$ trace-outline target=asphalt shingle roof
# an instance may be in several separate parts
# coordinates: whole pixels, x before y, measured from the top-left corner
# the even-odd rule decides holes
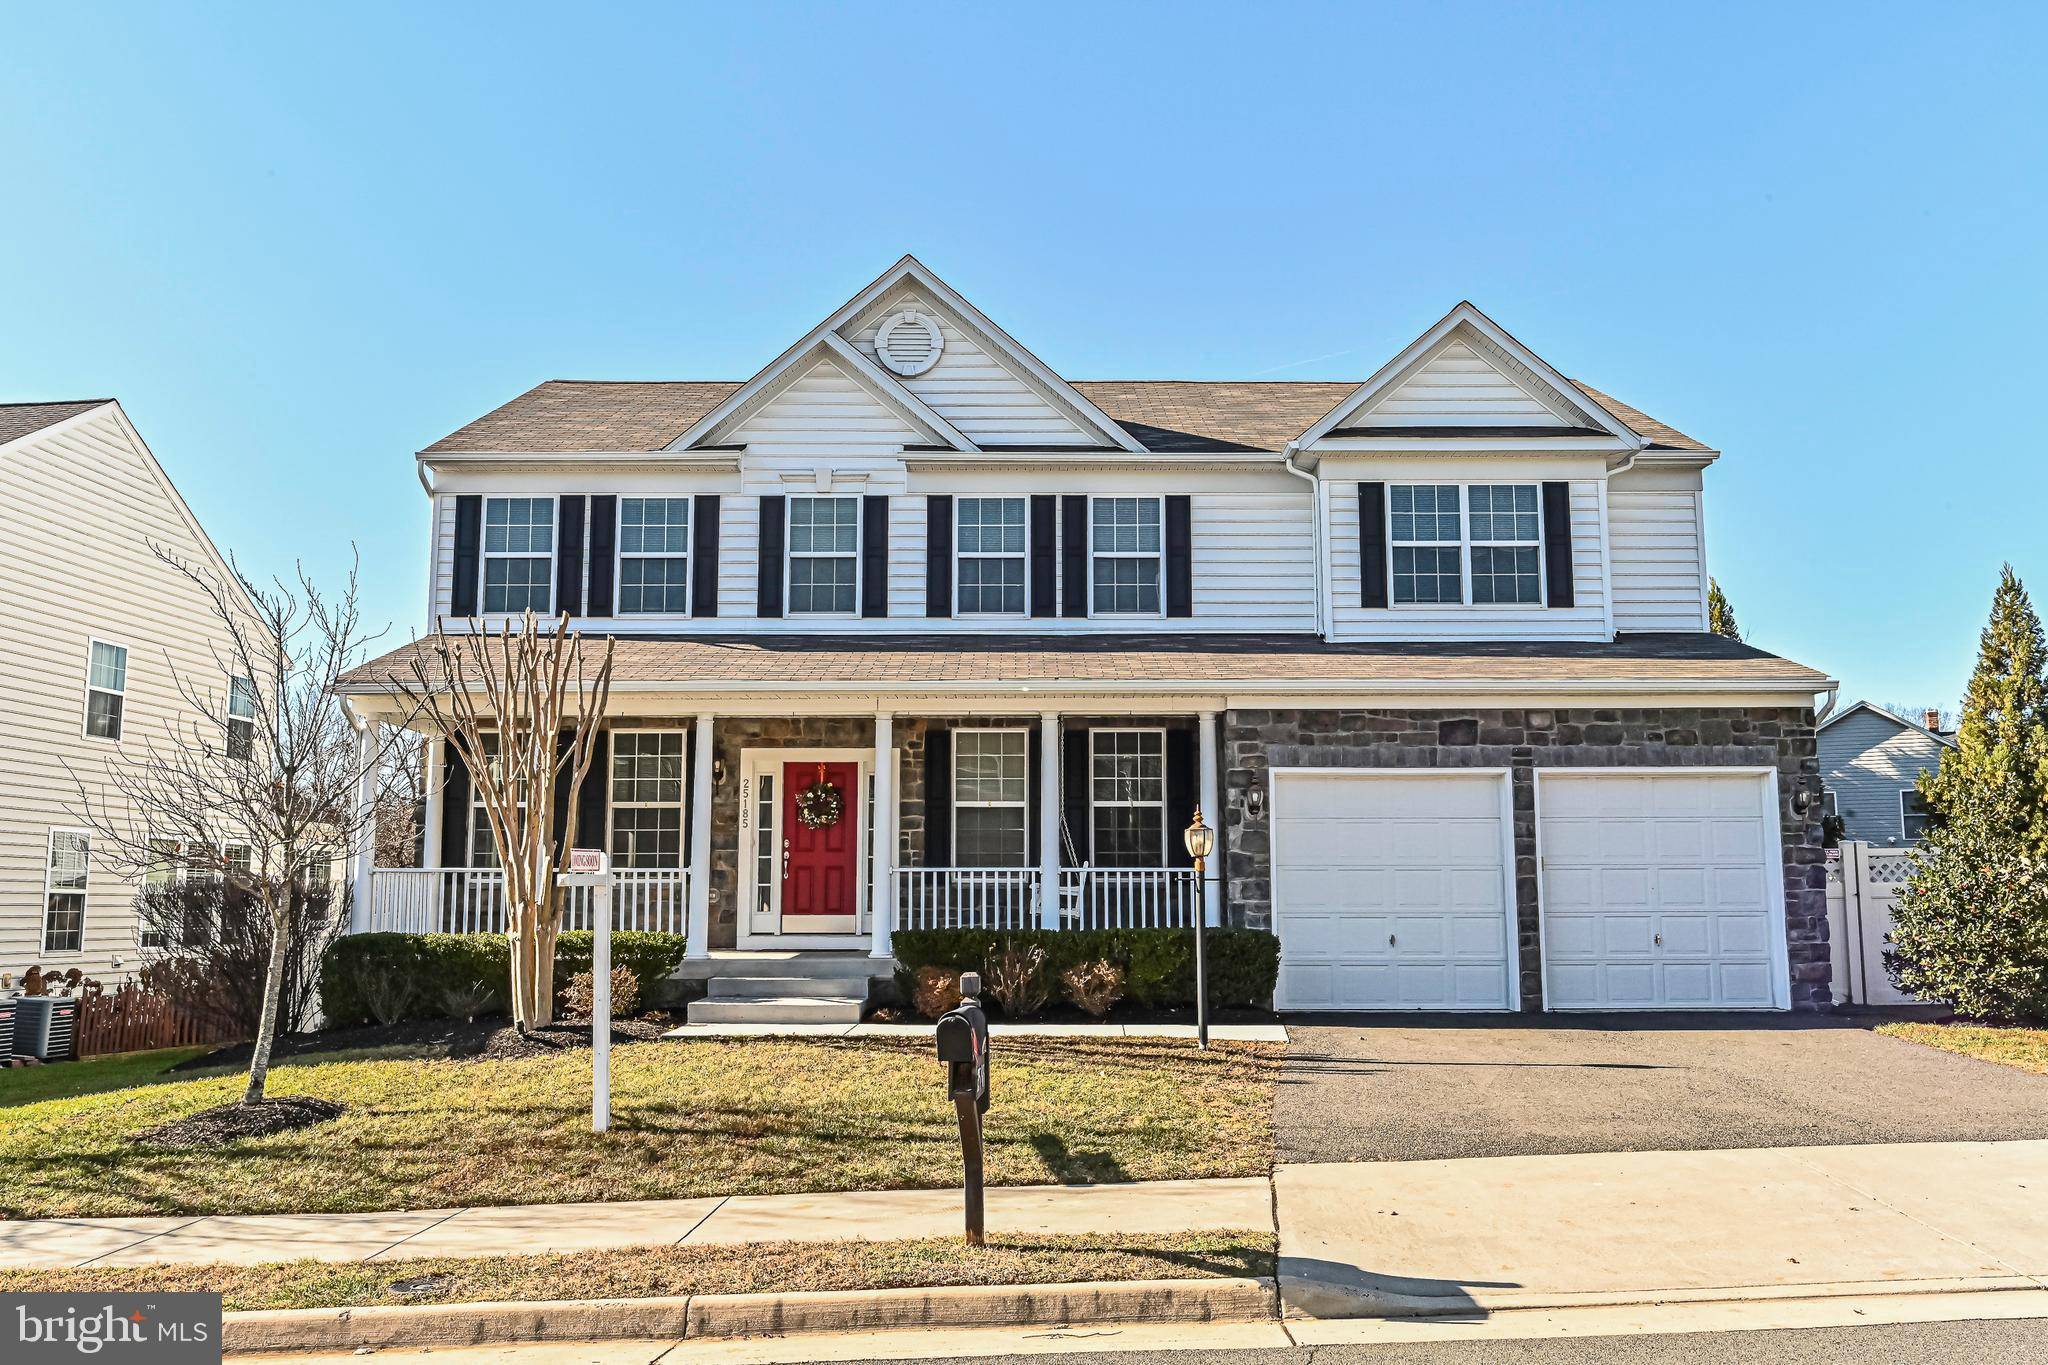
[[[104,405],[113,400],[107,399],[56,402],[0,404],[0,446]]]

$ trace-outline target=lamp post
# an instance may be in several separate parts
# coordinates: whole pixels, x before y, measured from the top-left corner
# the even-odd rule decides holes
[[[1184,831],[1185,847],[1192,858],[1196,877],[1196,895],[1193,902],[1193,915],[1195,934],[1195,995],[1198,1048],[1206,1049],[1208,1041],[1208,1009],[1206,997],[1206,916],[1204,912],[1205,863],[1214,851],[1215,831],[1204,823],[1201,810],[1197,805],[1191,825]]]

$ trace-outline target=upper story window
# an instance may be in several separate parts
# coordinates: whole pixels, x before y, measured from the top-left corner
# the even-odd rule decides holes
[[[1165,780],[1164,731],[1154,729],[1132,730],[1092,730],[1090,769],[1094,864],[1114,868],[1161,867],[1165,862]]]
[[[959,730],[954,733],[953,800],[955,862],[962,867],[1023,867],[1028,857],[1028,733],[1020,729]]]
[[[125,694],[127,648],[94,639],[91,643],[86,689],[85,734],[90,737],[119,741],[122,735]]]
[[[44,953],[81,952],[89,866],[89,836],[82,830],[52,829],[49,835],[46,873],[43,948]]]
[[[1023,615],[1026,609],[1026,500],[1022,498],[962,498],[957,500],[958,612],[963,615],[976,614]]]
[[[684,792],[683,773],[684,734],[674,731],[614,731],[611,735],[611,813],[610,848],[617,865],[628,868],[676,868],[681,866]]]
[[[1389,529],[1392,599],[1394,604],[1541,604],[1541,533],[1536,484],[1396,484],[1389,487]]]
[[[229,682],[228,711],[225,730],[225,753],[230,760],[248,761],[254,753],[255,725],[257,694],[252,680],[244,677],[230,677]]]
[[[788,611],[792,614],[852,614],[856,606],[861,501],[855,497],[792,497],[789,502],[788,553]]]
[[[690,608],[687,587],[690,503],[688,498],[621,497],[619,505],[618,557],[618,610],[620,614],[686,614]]]
[[[1930,822],[1929,809],[1925,799],[1916,788],[1908,788],[1899,791],[1901,837],[1908,842],[1920,840],[1926,836]]]
[[[1108,497],[1092,499],[1091,541],[1092,615],[1159,615],[1161,608],[1161,499],[1154,497]]]
[[[550,497],[493,497],[485,499],[483,550],[483,610],[487,613],[521,613],[530,610],[544,616],[550,612],[553,571],[555,501]]]

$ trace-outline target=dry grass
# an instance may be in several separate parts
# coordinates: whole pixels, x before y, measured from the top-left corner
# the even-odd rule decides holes
[[[588,1054],[491,1061],[433,1061],[342,1053],[292,1060],[273,1071],[270,1093],[338,1099],[348,1111],[334,1122],[203,1151],[158,1151],[136,1146],[133,1135],[236,1097],[240,1075],[212,1073],[0,1109],[0,1212],[9,1217],[345,1211],[947,1186],[959,1179],[957,1129],[940,1068],[923,1039],[763,1039],[637,1043],[614,1049],[614,1130],[590,1133]],[[1277,1048],[1224,1044],[1202,1053],[1179,1041],[1003,1039],[995,1050],[987,1161],[991,1184],[1068,1183],[1265,1174],[1272,1162],[1271,1099]]]
[[[169,1073],[170,1067],[211,1050],[206,1047],[185,1047],[148,1051],[110,1054],[74,1062],[28,1067],[0,1069],[0,1109],[47,1100],[185,1078],[181,1073]]]
[[[194,1290],[222,1293],[228,1310],[498,1301],[635,1298],[706,1294],[1060,1283],[1114,1280],[1273,1276],[1275,1240],[1269,1232],[1244,1231],[1135,1236],[998,1236],[980,1251],[968,1249],[957,1239],[682,1247],[671,1245],[553,1255],[424,1259],[372,1264],[302,1261],[246,1266],[228,1264],[52,1270],[0,1270],[0,1292],[168,1292]]]
[[[2048,1076],[2048,1028],[1902,1022],[1881,1024],[1876,1031],[1884,1035]]]

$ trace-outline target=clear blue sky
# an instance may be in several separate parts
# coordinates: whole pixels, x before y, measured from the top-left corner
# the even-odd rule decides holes
[[[913,251],[1068,377],[1360,378],[1466,296],[1560,367],[1723,449],[1709,479],[1710,562],[1755,643],[1836,673],[1848,697],[1953,703],[2004,558],[2048,607],[2048,355],[2035,328],[2048,298],[2048,6],[930,5],[833,6],[14,6],[0,57],[0,399],[119,396],[215,537],[253,567],[335,573],[359,544],[370,611],[404,637],[423,623],[425,509],[412,452],[543,378],[744,378],[904,251]]]

